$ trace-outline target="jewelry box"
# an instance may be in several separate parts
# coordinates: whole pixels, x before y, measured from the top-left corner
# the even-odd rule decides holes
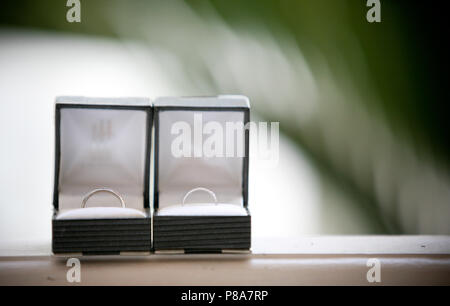
[[[151,216],[149,202],[149,177],[151,154],[152,106],[148,98],[99,98],[77,97],[57,97],[55,108],[55,165],[52,230],[52,249],[55,254],[70,254],[74,253],[87,255],[148,253],[151,249]]]
[[[249,133],[247,125],[250,119],[250,106],[248,98],[244,96],[219,96],[211,97],[157,98],[154,102],[154,203],[153,226],[153,247],[156,252],[182,252],[189,253],[212,252],[244,252],[249,250],[251,245],[251,218],[248,206]]]

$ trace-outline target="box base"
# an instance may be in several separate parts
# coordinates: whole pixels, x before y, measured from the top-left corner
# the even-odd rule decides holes
[[[202,253],[223,253],[223,251],[230,250],[248,252],[251,246],[251,216],[159,216],[156,214],[153,218],[153,244],[155,252],[159,252]]]
[[[147,218],[131,219],[104,219],[100,220],[96,219],[86,220],[52,220],[52,232],[53,236],[52,243],[52,249],[53,253],[62,255],[72,253],[80,253],[84,255],[118,255],[126,253],[138,253],[151,251],[151,220],[148,216]]]

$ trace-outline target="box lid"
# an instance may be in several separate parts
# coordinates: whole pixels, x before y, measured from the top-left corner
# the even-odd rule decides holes
[[[175,108],[179,109],[186,108],[214,108],[239,109],[250,109],[250,104],[249,100],[246,96],[240,95],[220,95],[213,97],[210,96],[206,97],[160,97],[154,101],[154,106],[160,108]]]
[[[151,105],[150,99],[142,97],[96,97],[74,96],[59,96],[55,98],[56,104],[75,105],[88,106],[105,106],[107,107],[112,106],[119,107],[138,106],[147,107]]]
[[[65,96],[56,98],[55,111],[55,168],[53,204],[56,209],[71,208],[79,208],[85,195],[93,190],[100,188],[108,188],[120,194],[125,201],[127,207],[140,209],[149,207],[149,181],[152,117],[152,108],[150,100],[146,98],[106,98],[74,97]],[[99,206],[105,205],[105,201],[110,203],[111,195],[105,195],[105,199],[99,198]]]
[[[189,198],[201,202],[205,199],[213,199],[210,192],[188,193],[194,189],[212,191],[219,203],[234,204],[248,207],[249,132],[247,126],[250,119],[250,105],[248,97],[236,95],[225,95],[215,97],[189,97],[173,98],[169,97],[159,98],[154,101],[155,152],[154,183],[154,208],[158,209],[172,205],[182,204],[184,197],[189,193]],[[227,127],[234,128],[227,133]],[[182,140],[187,136],[189,140]],[[212,151],[206,152],[209,147]],[[228,152],[230,145],[232,149]]]

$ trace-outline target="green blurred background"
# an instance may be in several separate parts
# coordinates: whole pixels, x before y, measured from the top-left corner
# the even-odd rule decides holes
[[[66,18],[66,1],[2,0],[0,14],[0,25],[4,31],[39,31],[67,35],[87,36],[95,40],[132,41],[148,47],[166,72],[164,77],[172,86],[171,92],[161,92],[167,95],[211,95],[231,93],[245,94],[250,97],[255,116],[266,121],[280,121],[280,131],[295,144],[322,178],[366,212],[372,225],[365,233],[380,234],[450,234],[450,204],[448,96],[448,29],[443,2],[381,0],[381,23],[369,23],[366,19],[367,8],[365,0],[229,1],[157,1],[81,0],[81,23],[67,23]],[[329,228],[318,233],[361,233]],[[330,195],[326,201],[332,203],[335,199]]]

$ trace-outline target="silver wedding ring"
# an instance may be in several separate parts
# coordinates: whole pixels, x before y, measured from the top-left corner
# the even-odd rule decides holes
[[[91,196],[92,196],[97,193],[104,192],[105,192],[109,193],[113,195],[120,201],[122,208],[126,208],[125,203],[123,199],[118,193],[111,189],[107,188],[99,188],[94,190],[93,190],[85,195],[83,198],[81,207],[84,208],[86,207],[87,202]]]
[[[184,205],[186,200],[192,193],[201,191],[204,192],[208,193],[213,198],[216,205],[218,204],[218,201],[216,196],[214,192],[206,188],[202,187],[197,187],[199,188],[195,188],[187,192],[183,199],[182,204],[183,205]]]

